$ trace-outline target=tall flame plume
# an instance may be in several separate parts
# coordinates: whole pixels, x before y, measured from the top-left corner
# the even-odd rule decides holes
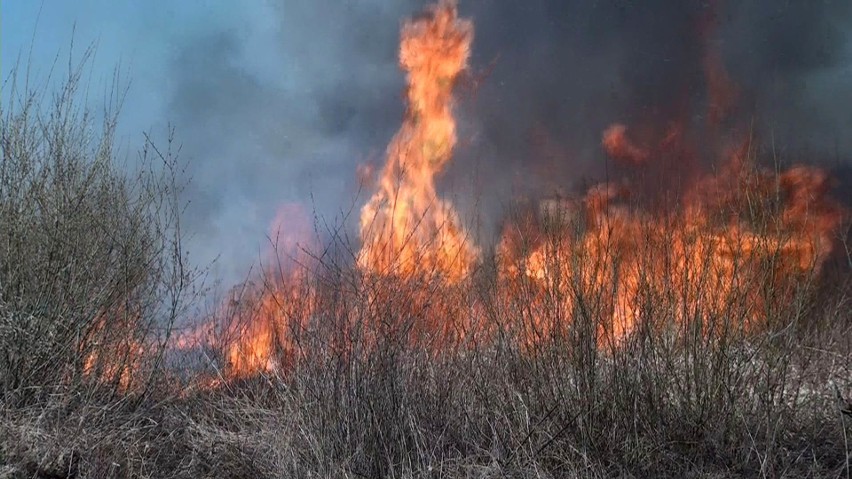
[[[452,90],[458,76],[466,68],[473,36],[473,28],[470,22],[458,19],[455,1],[443,1],[430,9],[426,16],[403,25],[400,52],[400,65],[407,73],[407,109],[402,126],[388,147],[386,162],[379,176],[377,190],[361,212],[361,229],[362,247],[357,263],[363,270],[385,276],[411,277],[426,274],[437,274],[450,282],[457,282],[467,274],[479,252],[470,243],[456,211],[451,203],[438,197],[434,181],[451,160],[456,141],[456,123],[452,113],[453,101]]]

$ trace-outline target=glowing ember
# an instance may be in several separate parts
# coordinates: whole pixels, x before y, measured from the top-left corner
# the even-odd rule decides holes
[[[361,234],[363,245],[357,262],[364,270],[382,275],[409,277],[435,274],[455,283],[467,274],[478,253],[469,242],[456,212],[450,203],[437,197],[434,179],[450,161],[456,141],[456,125],[452,113],[452,90],[457,77],[466,67],[473,35],[472,23],[457,19],[455,2],[443,1],[430,9],[428,17],[406,23],[403,28],[400,52],[400,65],[407,73],[407,111],[401,128],[388,148],[386,164],[380,174],[377,191],[361,211]]]

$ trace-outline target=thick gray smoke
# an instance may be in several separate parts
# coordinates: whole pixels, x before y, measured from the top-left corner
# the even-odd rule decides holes
[[[583,179],[604,175],[601,133],[611,122],[664,124],[677,118],[698,122],[707,94],[702,65],[706,44],[717,48],[740,94],[737,111],[740,121],[754,125],[758,139],[799,160],[849,160],[852,148],[852,50],[852,3],[847,0],[802,1],[752,0],[649,0],[638,2],[623,0],[462,0],[461,15],[474,19],[476,30],[471,73],[460,88],[460,151],[443,185],[464,207],[487,204],[484,214],[491,217],[510,195],[553,189],[570,190]],[[267,10],[274,28],[262,50],[237,31],[202,32],[178,47],[172,61],[174,89],[170,109],[193,174],[188,227],[197,233],[192,245],[201,260],[221,252],[219,274],[235,275],[258,257],[267,228],[280,204],[301,203],[327,217],[346,211],[358,195],[357,164],[378,163],[402,116],[403,79],[396,60],[400,21],[421,9],[428,2],[409,0],[282,0]]]

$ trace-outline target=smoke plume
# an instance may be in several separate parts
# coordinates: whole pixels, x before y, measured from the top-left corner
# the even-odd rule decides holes
[[[661,0],[596,2],[585,0],[470,0],[459,2],[460,14],[475,21],[477,30],[470,70],[460,82],[458,151],[440,186],[468,211],[480,208],[485,235],[493,232],[493,222],[511,196],[570,191],[586,180],[608,174],[600,136],[611,124],[643,124],[662,129],[674,119],[696,124],[706,121],[708,96],[707,54],[716,55],[737,91],[733,121],[750,128],[758,142],[790,161],[833,162],[843,169],[852,153],[852,108],[850,34],[852,23],[852,4],[842,0],[814,2]],[[264,234],[279,205],[301,203],[306,211],[334,218],[367,200],[355,172],[361,164],[378,164],[403,115],[404,78],[397,61],[400,20],[422,9],[425,2],[364,0],[288,0],[262,6],[265,35],[251,35],[239,30],[201,31],[176,46],[171,63],[172,90],[169,111],[191,163],[190,225],[200,260],[221,253],[221,273],[234,275],[258,257]],[[626,131],[641,146],[646,131]]]

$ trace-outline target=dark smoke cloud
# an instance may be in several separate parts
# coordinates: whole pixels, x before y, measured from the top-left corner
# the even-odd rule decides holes
[[[732,79],[741,90],[739,114],[745,122],[754,119],[761,139],[778,142],[777,146],[848,152],[852,151],[848,131],[852,123],[849,107],[852,103],[852,60],[849,49],[852,3],[844,1],[808,2],[780,2],[772,0],[749,0],[733,2],[651,0],[640,2],[618,1],[601,2],[529,0],[524,2],[486,1],[472,2],[469,8],[477,22],[476,66],[500,56],[483,87],[473,115],[481,124],[483,141],[495,155],[508,154],[501,162],[522,177],[540,168],[548,172],[545,182],[533,181],[533,186],[562,182],[581,175],[600,175],[602,159],[599,143],[601,131],[614,120],[631,124],[669,121],[679,114],[701,115],[706,93],[702,63],[706,42],[718,48]],[[712,16],[720,26],[705,40],[701,33],[701,24]],[[552,144],[542,149],[542,140]]]
[[[462,84],[460,150],[444,185],[465,206],[486,204],[485,216],[493,216],[509,195],[573,188],[585,178],[605,175],[600,133],[612,122],[663,124],[679,115],[698,123],[707,97],[702,61],[707,43],[719,49],[729,74],[741,91],[738,113],[742,122],[754,124],[759,138],[781,150],[847,159],[852,151],[852,58],[850,51],[852,4],[847,0],[804,1],[592,0],[462,0],[461,12],[477,25],[471,74]],[[299,201],[327,216],[351,203],[357,192],[356,165],[368,161],[378,163],[401,118],[403,79],[396,62],[400,21],[421,9],[427,2],[410,0],[286,0],[267,10],[276,28],[261,50],[238,31],[203,32],[179,47],[172,64],[174,92],[170,107],[194,175],[190,219],[202,258],[220,250],[227,275],[256,259],[263,235],[278,205]],[[719,24],[713,35],[702,35],[709,18]]]

